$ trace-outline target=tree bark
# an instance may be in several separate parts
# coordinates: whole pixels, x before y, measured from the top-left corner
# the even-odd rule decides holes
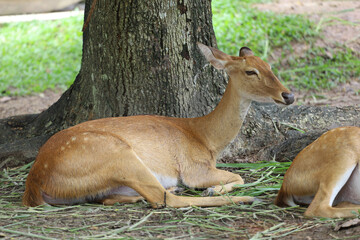
[[[91,17],[90,22],[84,33],[83,42],[83,58],[80,72],[71,88],[63,95],[59,101],[47,111],[39,116],[32,125],[34,134],[42,132],[44,125],[46,133],[52,133],[84,121],[106,117],[135,115],[140,114],[154,114],[181,117],[197,116],[209,112],[218,100],[226,82],[224,75],[208,65],[196,46],[197,41],[212,45],[216,44],[211,18],[211,1],[177,1],[173,0],[161,1],[109,1],[99,0]],[[86,1],[85,17],[86,19],[91,1]]]

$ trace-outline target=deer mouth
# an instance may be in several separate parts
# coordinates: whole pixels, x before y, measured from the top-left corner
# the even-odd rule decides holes
[[[281,94],[282,98],[281,100],[275,99],[273,97],[274,102],[278,104],[285,105],[291,105],[294,101],[295,100],[294,95],[293,93],[288,93],[284,92]]]
[[[288,105],[286,103],[278,100],[273,99],[276,104],[283,105]]]

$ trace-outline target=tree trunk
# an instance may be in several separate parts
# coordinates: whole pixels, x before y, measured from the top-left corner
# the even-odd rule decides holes
[[[177,1],[173,0],[161,1],[105,1],[99,0],[91,17],[90,22],[84,33],[83,44],[83,55],[80,73],[71,87],[54,106],[37,118],[32,126],[36,135],[46,125],[46,132],[52,133],[87,120],[107,117],[143,114],[154,114],[181,117],[197,116],[209,112],[218,100],[221,92],[225,85],[224,75],[208,65],[196,46],[197,41],[212,45],[216,44],[211,18],[211,1]],[[88,13],[91,1],[86,1],[86,8],[84,12]]]

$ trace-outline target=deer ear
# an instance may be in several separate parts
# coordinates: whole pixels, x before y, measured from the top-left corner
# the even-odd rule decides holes
[[[246,47],[242,47],[239,51],[239,55],[240,57],[249,56],[253,56],[254,54],[250,48]]]
[[[210,47],[207,46],[198,42],[197,44],[202,53],[205,57],[215,68],[220,69],[224,69],[226,64],[228,60],[231,60],[231,58],[226,54],[217,49]]]

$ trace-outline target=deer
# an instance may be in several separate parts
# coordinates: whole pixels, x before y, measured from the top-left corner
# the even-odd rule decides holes
[[[105,118],[84,122],[56,133],[41,147],[27,178],[22,202],[26,206],[32,207],[45,204],[54,205],[69,205],[89,202],[110,205],[117,203],[133,203],[145,199],[153,208],[168,207],[178,208],[192,206],[207,207],[238,203],[253,203],[256,199],[250,196],[233,196],[223,195],[245,183],[240,175],[216,168],[216,160],[222,150],[237,136],[252,101],[277,103],[284,106],[294,103],[294,94],[283,85],[271,70],[270,65],[258,57],[247,47],[242,47],[239,52],[239,56],[230,56],[215,48],[197,42],[198,47],[209,63],[217,69],[226,71],[229,77],[227,86],[221,100],[214,110],[205,116],[190,118],[180,118],[151,115],[142,115]],[[180,183],[190,188],[205,189],[205,196],[195,197],[176,195],[173,190]]]
[[[275,204],[280,207],[302,205],[308,206],[304,214],[306,217],[317,217],[336,218],[355,217],[360,209],[360,171],[359,167],[360,159],[360,128],[353,126],[335,128],[323,134],[316,140],[301,151],[295,158],[284,176],[283,182],[275,200]]]

